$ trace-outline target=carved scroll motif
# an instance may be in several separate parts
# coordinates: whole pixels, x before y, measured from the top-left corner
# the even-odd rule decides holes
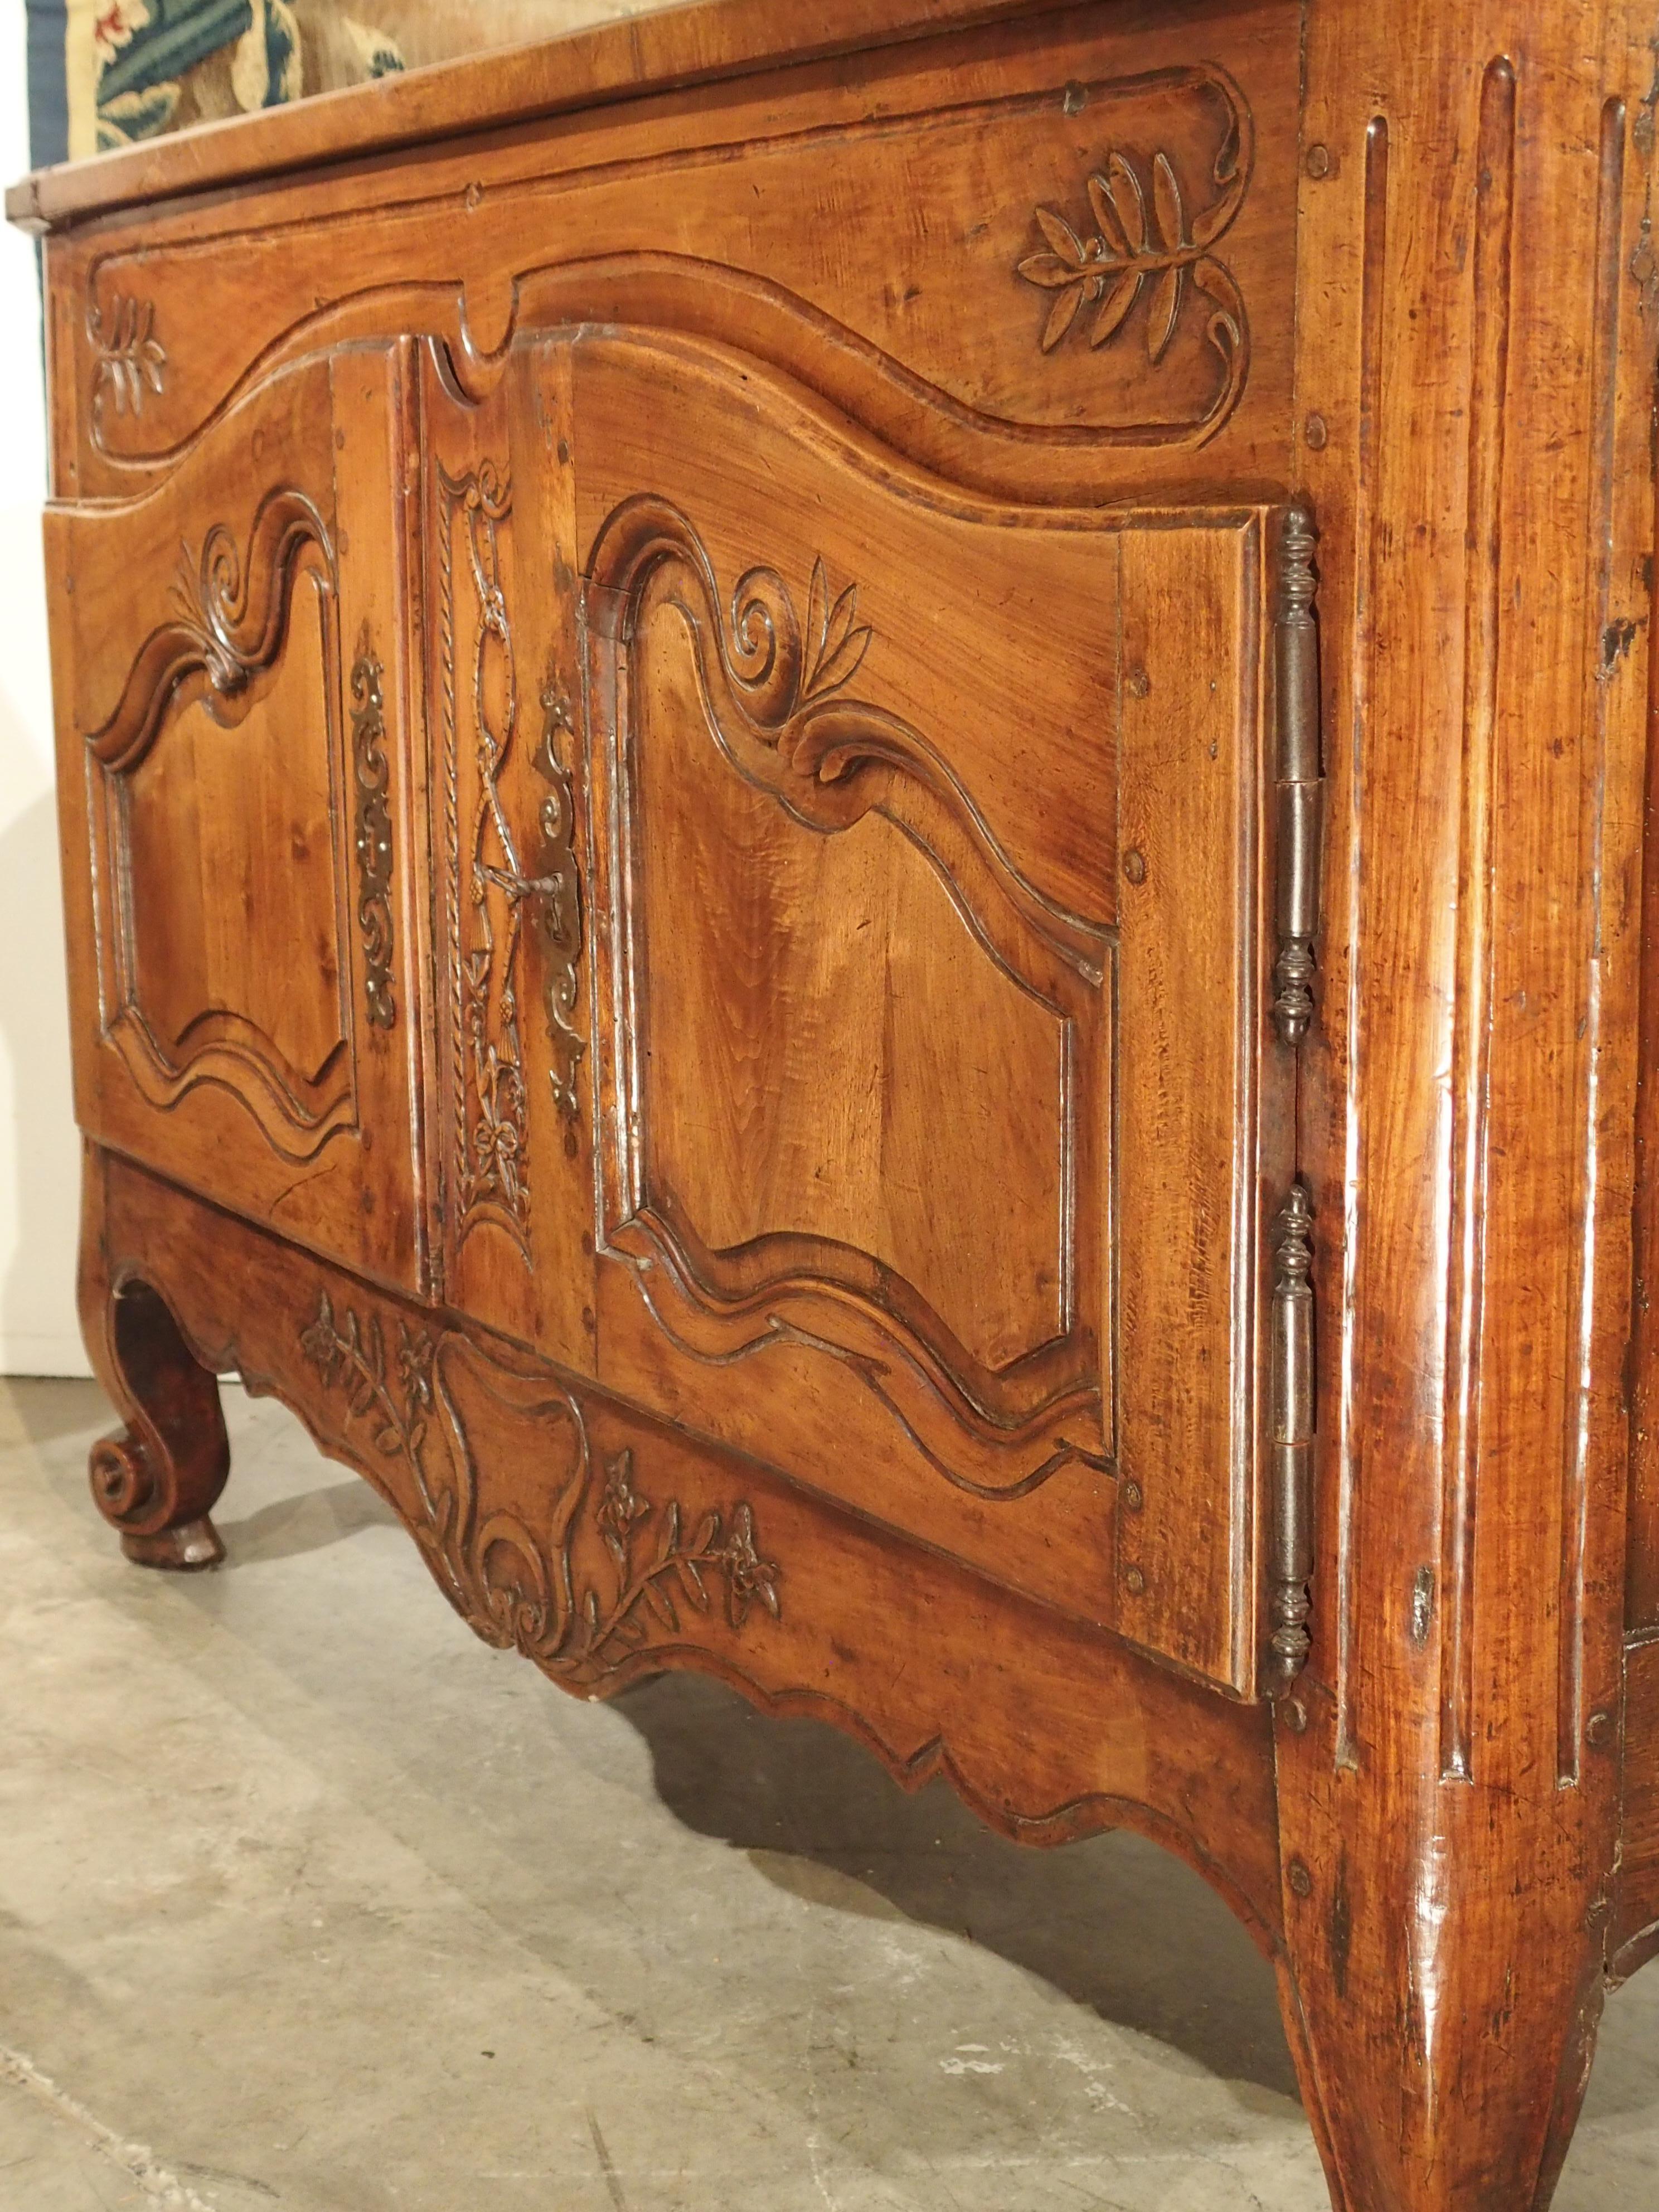
[[[1215,196],[1201,209],[1190,207],[1170,152],[1159,148],[1139,167],[1121,149],[1111,149],[1085,185],[1091,221],[1080,230],[1060,210],[1039,204],[1033,218],[1045,244],[1017,264],[1019,276],[1054,295],[1040,336],[1041,350],[1049,354],[1068,336],[1085,304],[1096,310],[1088,324],[1088,344],[1099,349],[1124,332],[1143,294],[1148,295],[1145,336],[1148,368],[1161,366],[1194,292],[1206,303],[1204,334],[1221,368],[1221,383],[1205,416],[1200,444],[1214,435],[1232,412],[1244,387],[1249,361],[1249,319],[1237,279],[1213,250],[1235,222],[1249,191],[1253,158],[1253,126],[1249,111],[1237,87],[1218,70],[1202,72],[1198,82],[1225,102],[1228,122],[1209,173]]]
[[[245,559],[228,526],[216,525],[204,540],[199,561],[193,563],[186,545],[172,592],[176,616],[151,633],[139,650],[113,714],[88,740],[99,763],[115,773],[129,773],[144,757],[179,689],[198,678],[216,720],[230,726],[245,713],[253,678],[275,665],[285,636],[295,576],[309,546],[320,559],[331,601],[337,584],[335,556],[322,516],[310,499],[295,488],[268,491],[255,514]]]
[[[599,1480],[580,1405],[548,1381],[544,1424],[567,1439],[568,1460],[541,1535],[517,1515],[481,1504],[477,1464],[453,1385],[456,1363],[479,1357],[465,1338],[453,1332],[436,1339],[400,1320],[396,1352],[389,1352],[379,1316],[363,1322],[351,1307],[338,1315],[325,1291],[299,1343],[308,1364],[347,1401],[346,1421],[365,1424],[381,1457],[401,1462],[413,1483],[420,1516],[413,1530],[433,1572],[459,1612],[488,1643],[519,1650],[574,1687],[600,1682],[648,1643],[679,1632],[681,1606],[708,1613],[718,1596],[729,1626],[743,1630],[755,1606],[779,1619],[781,1569],[758,1552],[753,1510],[746,1502],[706,1513],[690,1528],[678,1501],[661,1508],[635,1486],[631,1449],[608,1457]],[[582,1580],[575,1552],[584,1528],[600,1538],[611,1566],[608,1577]]]
[[[365,1003],[369,1021],[388,1030],[395,1025],[396,1010],[392,976],[393,933],[390,896],[392,861],[392,824],[388,802],[389,777],[381,684],[382,665],[373,653],[366,623],[351,675],[354,775],[357,792],[356,847],[359,876],[358,920],[363,944]]]

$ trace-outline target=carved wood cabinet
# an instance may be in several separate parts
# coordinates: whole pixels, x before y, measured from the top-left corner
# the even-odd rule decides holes
[[[1033,1843],[1127,1822],[1182,1852],[1230,1899],[1275,1966],[1308,2106],[1341,2212],[1542,2212],[1572,2129],[1603,1989],[1659,1948],[1659,1496],[1650,1297],[1656,871],[1643,872],[1654,568],[1655,94],[1648,20],[1620,0],[1196,0],[1032,8],[1002,0],[712,1],[27,179],[9,210],[46,234],[54,488],[46,526],[79,1117],[86,1135],[84,1328],[125,1427],[94,1454],[94,1494],[138,1562],[210,1565],[228,1455],[215,1375],[277,1393],[392,1503],[464,1617],[588,1696],[682,1665],[856,1730],[908,1785],[942,1771],[989,1821]]]

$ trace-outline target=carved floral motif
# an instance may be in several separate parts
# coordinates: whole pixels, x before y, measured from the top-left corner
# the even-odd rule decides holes
[[[87,334],[94,351],[94,406],[96,412],[106,393],[113,397],[117,414],[141,414],[146,389],[159,396],[164,392],[167,356],[154,332],[154,306],[151,301],[117,293],[109,300],[107,321],[96,301],[88,306]]]
[[[1164,362],[1194,290],[1210,302],[1204,334],[1222,364],[1223,385],[1206,416],[1206,435],[1212,435],[1231,411],[1243,386],[1249,360],[1248,318],[1233,274],[1212,251],[1240,212],[1250,179],[1250,135],[1248,112],[1235,89],[1217,76],[1212,82],[1229,103],[1229,124],[1210,173],[1217,195],[1200,209],[1190,208],[1170,154],[1159,148],[1143,167],[1116,149],[1085,184],[1092,228],[1078,228],[1059,209],[1039,204],[1034,218],[1045,246],[1018,263],[1018,273],[1029,283],[1054,295],[1039,339],[1042,353],[1051,353],[1068,336],[1085,304],[1096,308],[1087,331],[1091,348],[1104,346],[1122,333],[1143,294],[1151,290],[1145,331],[1148,364],[1155,369]]]
[[[366,1424],[382,1457],[401,1461],[413,1480],[421,1516],[413,1530],[439,1582],[474,1630],[494,1645],[516,1648],[559,1678],[590,1684],[613,1674],[659,1632],[679,1633],[681,1605],[708,1613],[718,1593],[731,1628],[743,1629],[755,1605],[779,1619],[781,1569],[759,1553],[750,1505],[706,1511],[689,1533],[678,1500],[661,1509],[635,1486],[633,1452],[626,1448],[605,1462],[603,1486],[595,1501],[592,1457],[580,1407],[550,1382],[547,1390],[574,1443],[574,1472],[550,1507],[549,1533],[539,1540],[517,1515],[480,1507],[473,1451],[445,1372],[449,1347],[471,1348],[456,1334],[436,1340],[399,1319],[398,1346],[390,1353],[378,1315],[363,1322],[351,1307],[337,1315],[326,1291],[300,1340],[302,1354],[326,1386],[344,1395],[347,1421]],[[575,1544],[586,1516],[611,1562],[610,1577],[579,1589]],[[432,1449],[435,1426],[444,1448]]]
[[[365,999],[369,1022],[388,1030],[395,1024],[396,1011],[392,977],[393,936],[390,896],[392,859],[392,825],[388,803],[389,770],[386,750],[381,663],[372,653],[367,623],[351,673],[354,774],[357,793],[356,844],[359,876],[358,919],[363,943]]]

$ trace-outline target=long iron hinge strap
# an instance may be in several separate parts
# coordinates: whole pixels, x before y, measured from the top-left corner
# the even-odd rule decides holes
[[[1275,632],[1278,820],[1277,957],[1273,1012],[1285,1043],[1295,1048],[1308,1032],[1314,1009],[1314,942],[1318,926],[1321,811],[1320,681],[1313,558],[1317,536],[1310,514],[1299,505],[1285,511],[1280,532]]]
[[[1270,1571],[1270,1670],[1274,1687],[1284,1689],[1296,1680],[1309,1656],[1310,1587],[1314,1570],[1312,1532],[1314,1431],[1314,1369],[1312,1210],[1307,1188],[1297,1180],[1275,1220],[1272,1330],[1273,1504]]]

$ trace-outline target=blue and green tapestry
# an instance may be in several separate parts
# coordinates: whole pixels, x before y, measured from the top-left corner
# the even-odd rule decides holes
[[[201,122],[251,112],[465,53],[558,33],[658,3],[662,0],[27,0],[33,160],[37,166],[133,143]]]

